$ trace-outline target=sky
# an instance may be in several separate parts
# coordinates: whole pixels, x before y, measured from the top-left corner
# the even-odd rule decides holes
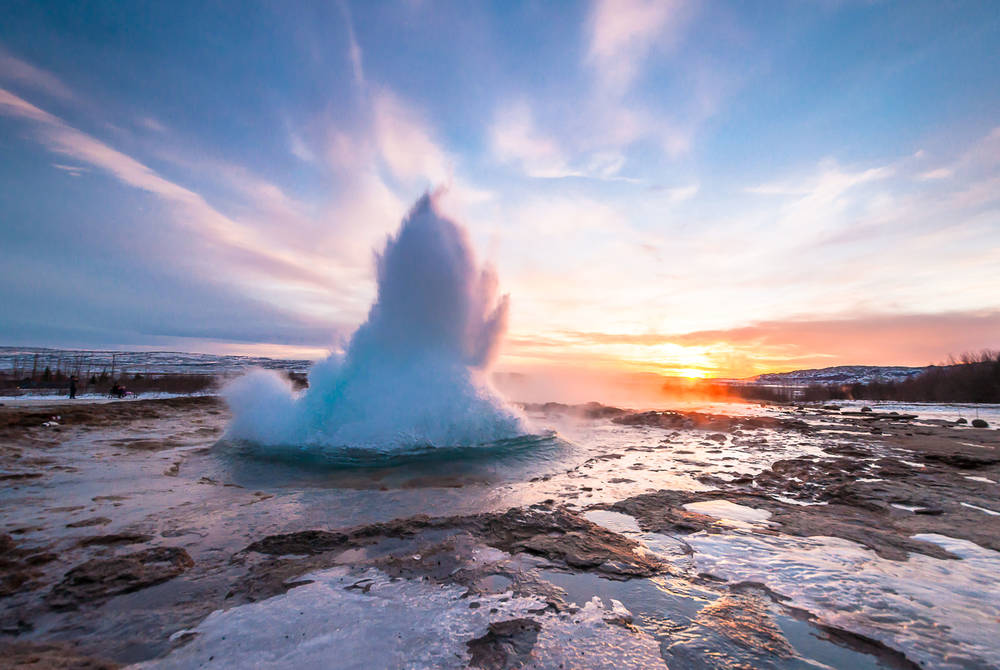
[[[374,254],[421,193],[444,186],[446,211],[467,227],[481,260],[494,266],[511,303],[510,327],[498,368],[503,371],[605,370],[722,377],[843,364],[925,365],[968,350],[1000,347],[1000,12],[994,2],[707,1],[485,2],[59,2],[8,0],[0,27],[0,344],[197,351],[315,358],[338,348],[364,319],[375,294]]]

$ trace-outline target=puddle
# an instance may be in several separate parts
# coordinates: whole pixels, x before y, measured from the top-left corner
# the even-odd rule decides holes
[[[765,510],[761,510],[723,500],[713,500],[709,501],[697,502],[683,504],[684,509],[720,519],[729,522],[736,522],[742,524],[758,524],[767,521],[772,514]]]

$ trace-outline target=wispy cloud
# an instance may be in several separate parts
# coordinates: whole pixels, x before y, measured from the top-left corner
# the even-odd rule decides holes
[[[853,172],[844,170],[832,160],[821,161],[817,174],[803,178],[767,183],[746,188],[747,192],[762,195],[780,195],[803,196],[813,201],[831,201],[858,185],[892,176],[894,172],[893,166],[882,166]]]
[[[789,253],[805,244],[819,240],[843,229],[845,225],[845,213],[860,208],[878,206],[878,200],[856,196],[857,192],[866,186],[883,182],[896,174],[897,168],[892,164],[866,168],[846,169],[831,160],[823,160],[814,172],[784,180],[752,186],[745,189],[747,193],[762,196],[774,196],[780,198],[779,203],[767,206],[767,218],[761,221],[761,233],[772,236],[770,254],[776,257]]]
[[[297,158],[308,163],[314,163],[316,160],[316,154],[306,143],[300,133],[289,128],[288,135],[288,141],[289,151]]]
[[[937,168],[920,174],[919,174],[917,178],[923,181],[945,179],[951,178],[954,174],[954,170],[950,168]]]
[[[552,136],[542,131],[537,125],[530,105],[525,100],[502,107],[497,113],[489,130],[489,141],[492,155],[498,162],[517,167],[525,176],[541,179],[555,179],[573,177],[611,181],[636,181],[619,175],[626,163],[626,157],[616,145],[621,144],[618,137],[610,142],[598,142],[596,150],[592,141],[577,143],[572,161],[569,152]]]
[[[554,140],[541,134],[536,128],[531,110],[527,103],[522,102],[508,107],[498,112],[490,130],[490,140],[493,153],[501,162],[518,164],[528,177],[555,178],[578,175],[579,173],[568,168],[562,150]]]
[[[678,0],[596,0],[592,7],[589,23],[590,38],[588,54],[588,61],[594,67],[603,86],[619,94],[627,89],[636,77],[643,61],[656,44],[664,39],[664,33],[677,26],[682,3]]]
[[[450,160],[434,141],[425,125],[408,105],[404,105],[389,89],[382,89],[375,94],[373,103],[374,123],[374,139],[380,155],[395,176],[404,180],[425,180],[427,185],[449,182],[453,173]]]
[[[80,166],[69,165],[54,163],[53,162],[52,167],[65,172],[74,177],[80,176],[84,173],[89,172],[87,168]]]
[[[252,231],[214,209],[198,194],[162,177],[149,167],[93,137],[70,126],[60,119],[4,89],[0,89],[0,113],[37,123],[39,141],[51,151],[80,161],[106,172],[125,184],[155,195],[171,205],[182,209],[174,219],[200,236],[238,252],[246,261],[249,267],[266,267],[285,280],[325,285],[326,280],[306,267],[295,257],[274,248]]]
[[[73,92],[58,78],[50,73],[13,56],[0,47],[0,81],[19,84],[56,98],[64,100],[69,100],[74,98]]]
[[[916,174],[915,178],[920,181],[933,181],[951,179],[958,175],[968,178],[973,178],[995,169],[1000,163],[1000,127],[996,127],[964,150],[957,158]],[[918,160],[928,160],[926,152],[920,151],[913,157]]]
[[[644,143],[657,147],[669,158],[677,158],[691,151],[697,126],[715,111],[721,96],[718,85],[708,85],[703,82],[716,81],[702,68],[696,68],[694,101],[684,109],[658,110],[628,95],[654,51],[664,53],[674,47],[693,12],[685,0],[595,0],[584,23],[582,71],[589,83],[585,91],[574,100],[572,109],[562,113],[571,115],[571,121],[541,123],[532,110],[541,108],[560,109],[565,100],[534,100],[526,95],[516,102],[506,101],[500,105],[488,130],[489,147],[497,161],[518,167],[528,176],[538,178],[584,177],[593,179],[639,181],[633,177],[622,177],[636,143]]]
[[[0,111],[6,115],[24,118],[41,123],[49,125],[61,125],[61,121],[54,116],[10,92],[0,88]]]
[[[363,56],[361,48],[357,40],[353,22],[350,11],[346,1],[341,0],[340,7],[346,23],[348,39],[348,56],[350,61],[355,82],[359,87],[364,88],[366,85],[363,63]]]
[[[167,128],[157,119],[151,116],[144,116],[138,119],[138,124],[145,129],[151,130],[157,133],[163,133],[167,131]]]
[[[677,203],[692,199],[697,195],[700,189],[700,185],[696,183],[685,186],[666,189],[668,197],[671,202]]]

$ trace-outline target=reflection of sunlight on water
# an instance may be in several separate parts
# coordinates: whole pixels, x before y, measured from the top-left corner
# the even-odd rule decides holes
[[[960,556],[962,560],[944,560],[913,553],[906,562],[882,559],[873,552],[847,540],[823,537],[797,538],[746,533],[710,534],[699,532],[686,538],[694,549],[698,570],[735,582],[755,581],[790,599],[788,604],[809,611],[823,623],[878,639],[928,667],[1000,667],[995,625],[983,625],[984,621],[997,621],[1000,616],[1000,588],[995,577],[1000,567],[1000,554],[966,541],[935,535],[922,535],[915,538],[933,542]]]
[[[659,642],[661,652],[669,668],[766,668],[781,669],[822,668],[851,668],[855,670],[875,670],[894,667],[866,654],[835,643],[816,628],[761,593],[734,596],[726,587],[709,583],[700,583],[687,577],[659,577],[621,581],[607,580],[592,574],[542,570],[543,579],[565,590],[567,600],[581,606],[596,595],[609,607],[616,600],[632,613],[632,625]],[[791,644],[791,654],[775,653],[774,646],[780,646],[781,635]],[[776,640],[768,640],[764,635],[752,636],[748,632],[773,630]],[[737,617],[729,608],[737,609]]]
[[[979,418],[987,420],[992,428],[996,428],[1000,423],[1000,404],[974,403],[928,403],[888,401],[832,401],[827,404],[834,404],[847,409],[858,410],[862,407],[868,406],[879,412],[892,412],[917,414],[921,419],[941,419],[949,421],[954,421],[961,418],[968,420]]]
[[[719,519],[727,524],[739,527],[751,527],[767,522],[771,515],[768,511],[737,504],[724,500],[711,500],[684,504],[683,507],[687,510]]]
[[[692,652],[702,655],[692,667],[715,667],[703,659],[722,654],[735,662],[750,667],[804,667],[793,659],[768,656],[755,658],[753,650],[718,638],[712,631],[721,621],[713,621],[707,630],[702,608],[733,592],[729,586],[692,582],[697,574],[724,578],[731,584],[760,584],[787,600],[786,604],[814,615],[821,624],[869,636],[935,667],[965,667],[961,662],[994,664],[998,659],[993,630],[982,626],[981,598],[989,599],[986,615],[992,621],[1000,611],[995,604],[1000,591],[993,577],[1000,564],[1000,554],[969,542],[937,535],[919,535],[914,538],[936,543],[964,560],[958,562],[913,555],[905,562],[882,559],[862,546],[836,538],[801,538],[736,531],[723,534],[696,533],[679,537],[641,531],[634,517],[604,510],[586,513],[588,520],[638,541],[643,549],[685,573],[685,577],[662,577],[619,583],[588,575],[553,573],[545,577],[565,590],[571,600],[578,601],[594,594],[619,600],[636,615],[636,625],[663,641],[666,648],[688,667]],[[808,660],[835,667],[868,668],[899,667],[899,659],[870,657],[836,645],[784,607],[769,601],[770,614],[797,652]],[[954,666],[956,639],[970,655]],[[949,632],[954,626],[962,628],[959,636]],[[733,510],[726,506],[718,511],[731,515]],[[721,623],[737,624],[726,616]]]

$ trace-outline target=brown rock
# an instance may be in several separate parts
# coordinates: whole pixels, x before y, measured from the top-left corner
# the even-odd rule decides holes
[[[1000,457],[984,456],[958,452],[953,453],[930,453],[924,455],[925,461],[942,463],[956,468],[973,470],[995,465],[1000,463]]]
[[[118,533],[116,534],[110,534],[93,536],[85,538],[79,541],[79,546],[93,546],[98,545],[103,546],[129,544],[134,544],[148,542],[153,539],[151,535],[130,533]]]
[[[272,555],[313,555],[341,548],[348,547],[349,537],[345,533],[316,530],[309,530],[294,533],[275,535],[266,537],[249,545],[244,551],[250,551]]]
[[[526,618],[490,623],[487,635],[468,641],[467,645],[472,656],[470,667],[486,670],[505,670],[524,667],[536,642],[541,626],[536,620]]]
[[[70,645],[61,643],[8,642],[0,644],[0,668],[17,668],[47,670],[114,670],[121,667],[114,663],[85,655],[73,649]]]
[[[172,547],[157,547],[107,559],[92,559],[77,566],[66,573],[62,581],[54,587],[46,598],[51,607],[58,610],[75,609],[82,604],[99,604],[114,596],[136,591],[172,579],[195,564],[184,549]]]
[[[66,528],[77,528],[94,526],[99,525],[106,525],[111,523],[111,519],[104,517],[94,517],[92,518],[86,519],[66,524]]]

